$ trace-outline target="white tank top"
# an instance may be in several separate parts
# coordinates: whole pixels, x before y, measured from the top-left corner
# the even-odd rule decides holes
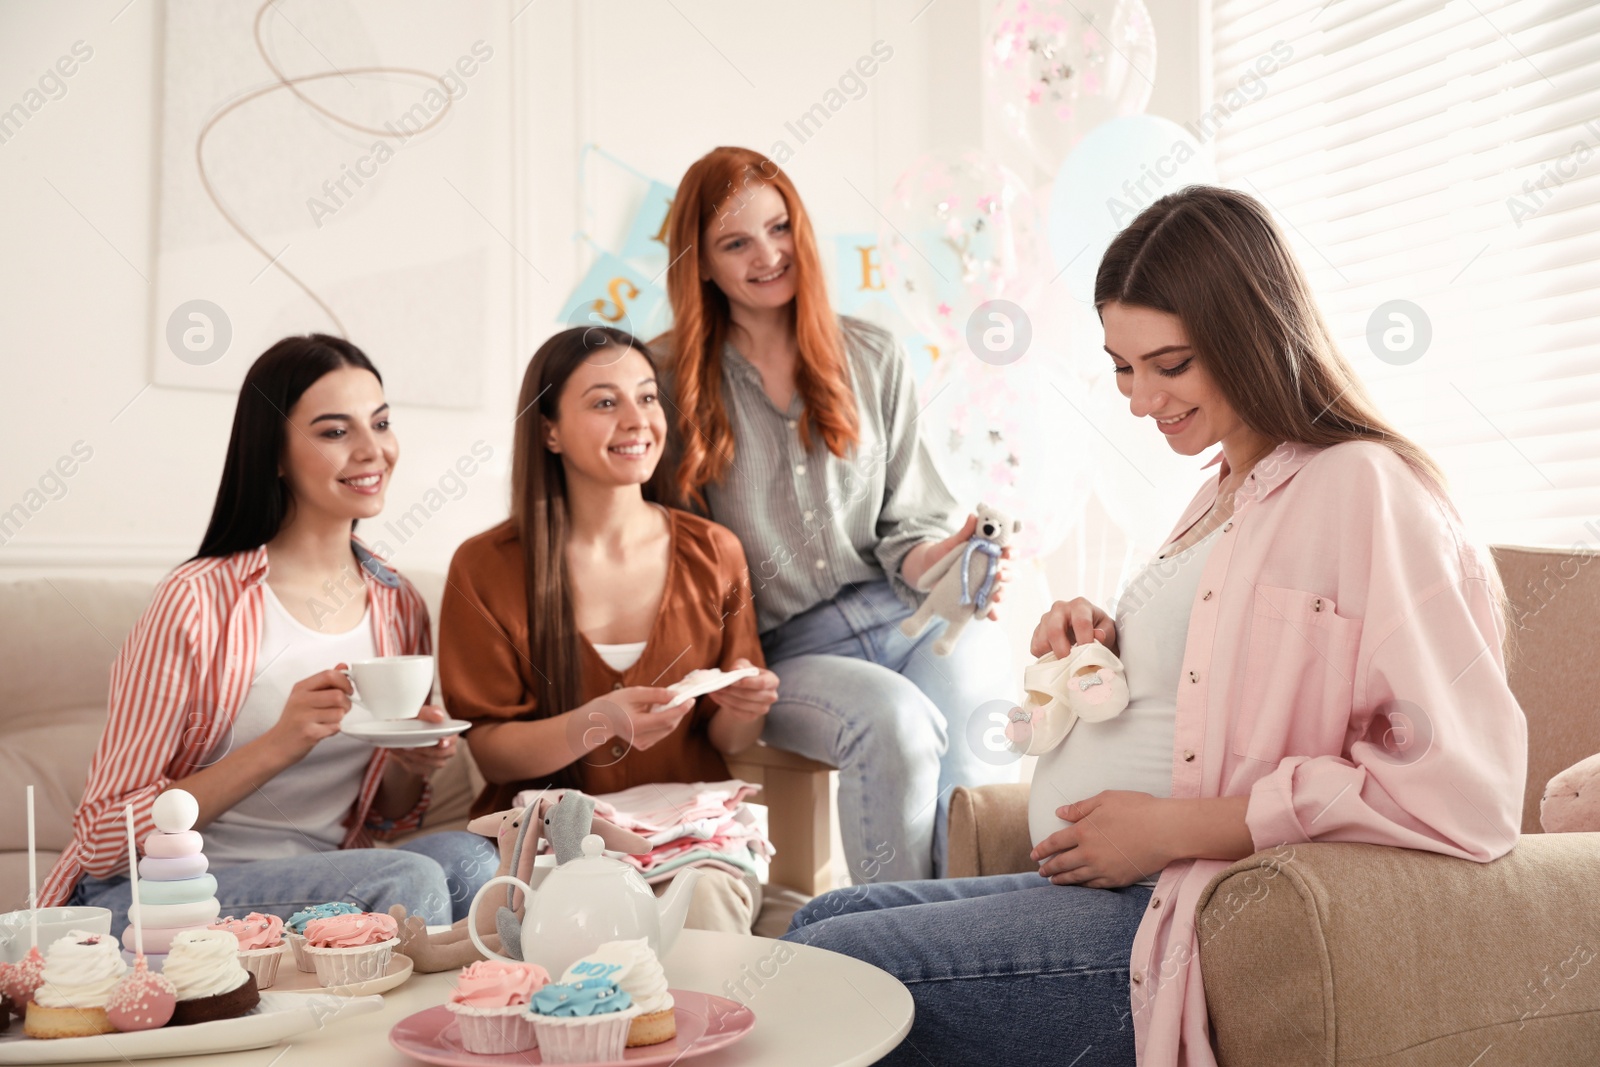
[[[338,849],[347,833],[343,822],[357,799],[363,775],[374,751],[372,746],[340,733],[320,741],[305,758],[285,770],[213,821],[204,832],[205,852],[213,867]],[[359,625],[344,633],[323,633],[304,625],[290,615],[270,588],[265,588],[263,625],[254,681],[231,729],[208,754],[202,766],[208,766],[240,746],[258,738],[278,722],[293,685],[305,678],[338,665],[376,657],[370,603]],[[369,718],[359,707],[347,714]]]
[[[1130,698],[1129,706],[1116,717],[1100,722],[1078,721],[1058,747],[1040,757],[1031,784],[1029,810],[1030,833],[1034,843],[1069,824],[1057,817],[1055,809],[1105,790],[1133,790],[1164,798],[1171,795],[1175,706],[1190,615],[1200,575],[1219,528],[1172,557],[1152,559],[1120,587],[1111,610],[1117,626],[1118,654],[1125,668]],[[1156,873],[1136,884],[1155,885]]]
[[[647,644],[646,640],[632,643],[608,644],[593,644],[592,646],[613,671],[624,672],[638,661]]]

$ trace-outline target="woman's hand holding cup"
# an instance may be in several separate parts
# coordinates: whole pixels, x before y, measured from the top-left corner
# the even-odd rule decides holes
[[[268,732],[283,749],[296,754],[296,759],[303,758],[321,741],[339,732],[344,716],[351,706],[352,685],[345,673],[345,664],[341,663],[334,669],[318,672],[294,684],[277,723]]]

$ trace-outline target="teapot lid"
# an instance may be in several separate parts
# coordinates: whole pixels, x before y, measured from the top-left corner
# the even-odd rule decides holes
[[[604,855],[604,840],[599,834],[589,834],[584,837],[580,844],[582,855],[558,866],[556,871],[590,874],[613,874],[621,870],[629,870],[628,866],[617,859]]]

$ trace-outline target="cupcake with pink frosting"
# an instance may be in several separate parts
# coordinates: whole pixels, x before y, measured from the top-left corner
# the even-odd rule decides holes
[[[279,965],[283,957],[284,935],[284,922],[279,916],[252,912],[242,920],[230,916],[208,925],[211,930],[225,930],[234,934],[239,943],[238,961],[255,976],[259,990],[274,985]]]
[[[320,984],[325,987],[349,985],[373,980],[385,975],[394,947],[399,943],[397,922],[391,915],[375,913],[360,913],[319,918],[307,924],[305,954],[312,959]]]
[[[473,1054],[498,1055],[528,1050],[537,1047],[537,1035],[532,1017],[527,1015],[527,1008],[532,996],[551,981],[548,972],[537,964],[487,960],[469,964],[458,976],[456,987],[446,1007],[456,1018],[464,1048]]]

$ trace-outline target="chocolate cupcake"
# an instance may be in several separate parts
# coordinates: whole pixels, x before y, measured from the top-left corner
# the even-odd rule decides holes
[[[238,960],[238,939],[229,931],[201,929],[185,931],[175,936],[162,971],[177,990],[177,1003],[169,1025],[186,1025],[242,1016],[259,1005],[260,995],[255,978]]]

